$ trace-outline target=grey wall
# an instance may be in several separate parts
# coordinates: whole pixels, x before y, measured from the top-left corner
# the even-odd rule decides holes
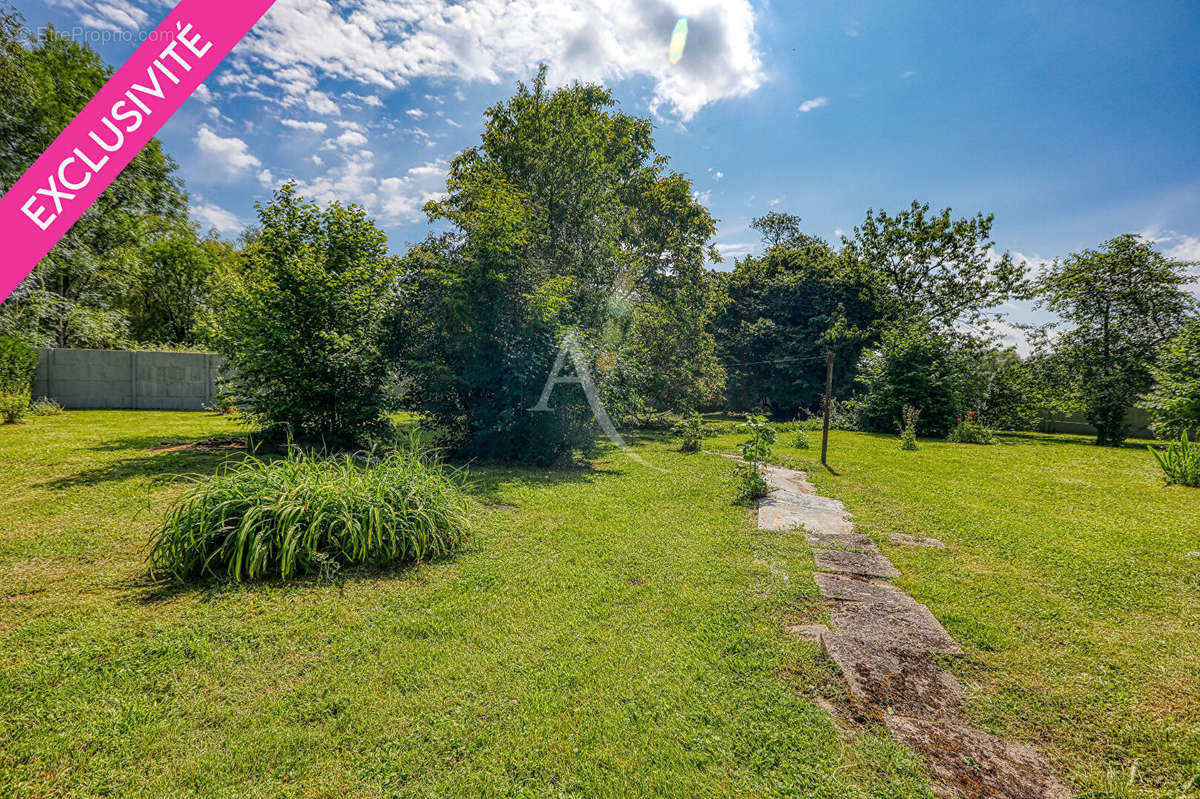
[[[1085,420],[1082,415],[1065,416],[1060,414],[1052,414],[1045,412],[1038,428],[1043,432],[1052,433],[1068,433],[1086,435],[1095,435],[1096,429]],[[1130,428],[1130,437],[1140,439],[1153,439],[1154,435],[1150,425],[1151,418],[1147,412],[1139,408],[1131,408],[1126,412],[1125,422]]]
[[[217,372],[224,360],[218,355],[202,353],[66,349],[39,349],[39,359],[32,396],[52,398],[65,408],[199,410],[215,401]]]

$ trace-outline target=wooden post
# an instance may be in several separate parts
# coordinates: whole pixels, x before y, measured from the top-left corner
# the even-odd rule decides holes
[[[830,426],[834,357],[834,353],[831,349],[826,351],[826,381],[823,405],[823,429],[821,453],[821,463],[827,466],[827,459],[828,439]]]

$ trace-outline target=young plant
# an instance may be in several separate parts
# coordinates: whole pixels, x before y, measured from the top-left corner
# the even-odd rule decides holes
[[[770,487],[761,473],[761,463],[771,455],[771,446],[776,442],[776,433],[763,415],[753,415],[748,417],[746,422],[737,427],[749,431],[750,437],[740,445],[741,454],[744,462],[736,467],[734,474],[739,499],[747,501],[764,497],[769,493]]]
[[[381,566],[446,554],[465,544],[471,537],[467,501],[452,473],[413,448],[364,461],[350,454],[330,459],[293,449],[286,458],[268,460],[252,457],[222,468],[213,477],[202,480],[176,503],[152,539],[148,558],[151,574],[171,576],[174,580],[225,578],[237,581],[268,577],[287,578],[303,574],[329,574],[336,567],[363,565]]]
[[[901,438],[900,449],[907,451],[914,451],[918,449],[916,437],[916,429],[920,414],[919,409],[907,404],[902,410],[902,417],[899,425]]]
[[[0,390],[0,416],[5,424],[13,424],[21,421],[29,407],[30,397],[29,391],[8,391]]]
[[[805,429],[799,429],[796,434],[793,444],[797,449],[808,449],[811,445],[808,434]]]
[[[966,419],[958,418],[956,425],[947,436],[947,440],[954,443],[987,444],[994,444],[994,430],[983,425],[974,411],[969,411]]]
[[[697,412],[680,420],[673,428],[673,432],[682,437],[681,451],[690,453],[700,451],[705,431],[701,416]]]
[[[1184,431],[1181,435],[1180,440],[1171,442],[1165,452],[1147,447],[1164,472],[1164,479],[1168,485],[1174,484],[1193,487],[1200,487],[1200,448],[1189,441],[1188,433]]]

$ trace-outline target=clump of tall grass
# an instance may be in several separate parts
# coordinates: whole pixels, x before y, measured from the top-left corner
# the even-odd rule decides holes
[[[1161,452],[1151,447],[1147,447],[1164,472],[1164,479],[1168,485],[1176,484],[1184,486],[1200,487],[1200,447],[1189,441],[1188,433],[1184,430],[1179,441],[1170,442],[1165,452]]]
[[[268,577],[286,578],[354,565],[378,566],[447,554],[471,540],[468,504],[455,475],[440,463],[413,448],[362,460],[350,455],[323,457],[294,449],[283,459],[249,458],[223,467],[210,478],[202,479],[174,505],[152,538],[148,560],[152,574],[180,580],[224,578],[236,581]]]

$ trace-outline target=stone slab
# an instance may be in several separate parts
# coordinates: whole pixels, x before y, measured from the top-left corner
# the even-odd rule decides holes
[[[888,714],[883,720],[892,735],[924,757],[932,776],[950,795],[964,799],[1069,799],[1073,792],[1056,777],[1044,759],[1030,746],[1008,742],[982,731],[952,723],[941,723]]]
[[[813,549],[813,556],[817,567],[824,570],[871,577],[892,578],[901,576],[899,570],[884,556],[876,552],[870,552],[830,549]]]
[[[758,514],[758,525],[760,529],[775,530],[786,530],[801,527],[813,532],[824,533],[849,533],[854,531],[854,524],[842,514],[807,508],[803,508],[790,504],[777,502],[769,496],[760,503]]]
[[[938,667],[931,653],[881,645],[876,641],[868,641],[849,635],[829,632],[821,635],[821,641],[827,654],[843,673],[849,687],[852,706],[858,715],[881,720],[886,713],[963,722],[962,707],[963,695],[961,687],[954,675]]]
[[[829,601],[830,625],[834,632],[851,636],[881,646],[920,652],[960,655],[962,650],[928,609],[895,587],[887,584],[833,574],[815,573],[814,577],[822,597]]]
[[[934,538],[901,534],[891,534],[890,539],[892,542],[900,545],[925,547],[932,548],[946,549],[946,545],[941,541]]]

